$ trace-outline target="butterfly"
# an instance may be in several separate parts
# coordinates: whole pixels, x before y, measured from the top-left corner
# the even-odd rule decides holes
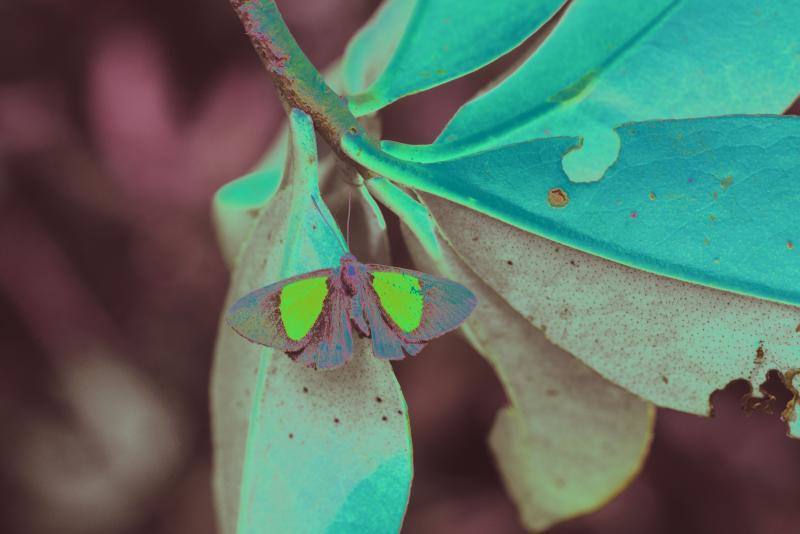
[[[458,327],[470,314],[476,305],[476,297],[471,291],[459,283],[420,272],[383,265],[360,263],[354,255],[347,253],[341,257],[339,267],[313,271],[283,280],[254,291],[238,299],[227,312],[226,320],[233,329],[249,341],[284,351],[293,359],[309,367],[320,369],[331,369],[343,365],[353,356],[353,326],[359,335],[370,338],[375,356],[382,359],[395,360],[418,354],[429,341]]]

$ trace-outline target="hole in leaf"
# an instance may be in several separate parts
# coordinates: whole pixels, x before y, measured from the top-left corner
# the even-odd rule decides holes
[[[567,192],[560,188],[553,188],[548,191],[547,200],[551,207],[558,208],[562,208],[566,206],[569,202],[569,198]]]

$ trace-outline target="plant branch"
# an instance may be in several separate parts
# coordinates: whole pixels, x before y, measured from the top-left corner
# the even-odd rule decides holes
[[[276,5],[274,0],[230,0],[231,4],[239,17],[249,38],[271,78],[287,111],[292,108],[299,108],[312,118],[316,129],[333,151],[340,159],[357,168],[365,179],[374,175],[366,170],[341,150],[341,140],[345,134],[360,135],[374,144],[364,128],[350,112],[344,99],[331,89],[301,49],[287,27]]]

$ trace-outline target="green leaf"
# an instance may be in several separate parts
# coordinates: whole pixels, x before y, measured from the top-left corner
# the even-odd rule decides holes
[[[272,199],[279,186],[288,149],[288,129],[281,133],[262,164],[256,171],[232,181],[220,188],[214,198],[213,215],[218,240],[223,257],[229,268],[235,267],[237,257],[248,238],[259,213]],[[359,230],[351,238],[349,246],[352,253],[365,262],[389,264],[389,246],[385,220],[379,208],[363,185],[346,185],[342,177],[344,166],[335,164],[333,154],[327,154],[322,158],[319,168],[324,199],[340,228],[346,228],[348,208],[348,194],[352,200],[351,226]]]
[[[435,146],[414,148],[395,147],[394,155],[421,160],[432,160],[533,138],[557,136],[583,136],[583,148],[570,153],[562,163],[572,181],[596,181],[615,160],[620,143],[612,128],[625,122],[735,114],[780,113],[790,106],[800,90],[800,33],[795,22],[800,19],[800,3],[778,0],[746,1],[691,0],[617,1],[583,0],[573,2],[550,36],[522,67],[494,88],[463,106],[441,134]]]
[[[256,218],[263,207],[268,204],[277,191],[283,172],[288,151],[289,137],[288,128],[283,127],[264,159],[253,172],[230,182],[221,187],[215,194],[212,205],[212,215],[222,255],[229,268],[233,268]]]
[[[383,2],[367,23],[360,29],[347,45],[342,61],[343,84],[342,89],[345,94],[352,95],[364,92],[378,77],[384,70],[391,59],[402,37],[415,6],[414,0],[388,0]]]
[[[230,269],[235,268],[236,260],[253,227],[254,223],[260,212],[270,201],[276,193],[282,177],[289,150],[289,127],[283,123],[274,141],[253,171],[222,186],[215,194],[212,204],[212,215],[218,241],[223,258]],[[343,84],[341,62],[335,61],[323,72],[326,82],[336,90],[340,90]],[[321,164],[323,179],[327,178],[332,162],[332,156],[327,156]]]
[[[483,0],[390,0],[348,47],[347,72],[348,88],[358,89],[377,72],[381,73],[368,88],[350,99],[350,110],[358,116],[373,112],[405,96],[428,89],[470,73],[512,50],[538,29],[564,4],[564,0],[506,0],[502,2],[487,2]]]
[[[503,384],[511,404],[499,413],[489,440],[507,488],[518,507],[524,523],[531,530],[540,531],[555,523],[598,508],[619,492],[638,472],[649,448],[654,414],[652,406],[604,379],[579,361],[547,341],[544,335],[514,310],[461,260],[449,244],[438,236],[426,210],[383,178],[369,181],[369,186],[381,200],[395,211],[407,225],[402,229],[417,267],[457,280],[468,286],[478,297],[478,306],[462,328],[474,347],[492,363]]]
[[[214,488],[223,532],[243,534],[270,532],[386,532],[399,530],[408,498],[412,473],[410,437],[405,403],[389,363],[374,358],[368,340],[358,340],[352,362],[337,371],[316,371],[298,365],[281,352],[248,343],[223,323],[220,328],[212,379],[212,414],[215,460]],[[315,269],[337,265],[342,251],[333,220],[320,198],[317,183],[317,160],[314,132],[310,117],[295,109],[290,116],[291,138],[289,160],[277,194],[260,214],[239,261],[227,300],[228,304],[243,294],[272,282]]]
[[[613,382],[658,405],[699,414],[709,413],[708,396],[740,377],[760,384],[769,368],[789,374],[800,368],[800,300],[796,281],[800,268],[799,228],[793,210],[800,198],[795,186],[800,148],[800,119],[789,117],[729,117],[633,124],[618,129],[623,141],[619,160],[600,183],[570,184],[558,163],[558,155],[573,141],[556,138],[519,144],[465,158],[428,165],[412,164],[357,148],[350,138],[344,143],[349,153],[375,171],[414,187],[458,200],[462,206],[432,195],[423,195],[445,236],[470,267],[528,321],[546,331],[547,337]],[[793,304],[789,306],[674,280],[677,273],[731,290],[740,290]],[[551,187],[568,188],[569,202],[564,208],[552,208],[547,199]],[[666,278],[604,260],[599,255],[626,262],[671,276]],[[579,246],[589,254],[552,242],[549,238]],[[515,227],[479,211],[512,221]]]
[[[600,182],[572,183],[561,169],[560,156],[576,144],[573,138],[551,138],[516,144],[458,159],[428,164],[402,161],[371,148],[356,137],[345,137],[343,147],[353,158],[382,175],[415,188],[450,199],[535,234],[623,264],[681,280],[800,306],[800,286],[796,282],[800,267],[800,227],[795,213],[800,199],[796,178],[800,165],[800,118],[783,116],[741,116],[625,124],[615,130],[622,146],[619,159]],[[557,206],[568,198],[565,207]]]

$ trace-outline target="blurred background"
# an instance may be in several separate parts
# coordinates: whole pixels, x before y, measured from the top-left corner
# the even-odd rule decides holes
[[[208,386],[213,343],[228,277],[216,246],[209,213],[211,195],[220,185],[246,172],[267,148],[283,115],[276,96],[227,0],[0,0],[0,318],[0,533],[212,534],[216,531],[211,500]],[[652,450],[641,476],[603,510],[552,529],[554,533],[745,533],[796,532],[800,523],[800,443],[787,439],[777,415],[788,396],[774,376],[769,389],[778,396],[777,409],[751,401],[741,410],[748,386],[737,382],[714,396],[716,417],[712,420],[661,410]],[[522,533],[484,441],[504,394],[489,366],[456,335],[432,343],[424,358],[395,366],[412,414],[416,476],[404,532]],[[377,0],[279,1],[289,27],[319,69],[335,60],[352,34],[376,8]],[[392,105],[384,114],[385,137],[408,142],[430,142],[459,105],[510,64],[514,57],[463,79]],[[408,257],[393,227],[394,263],[408,266]]]

